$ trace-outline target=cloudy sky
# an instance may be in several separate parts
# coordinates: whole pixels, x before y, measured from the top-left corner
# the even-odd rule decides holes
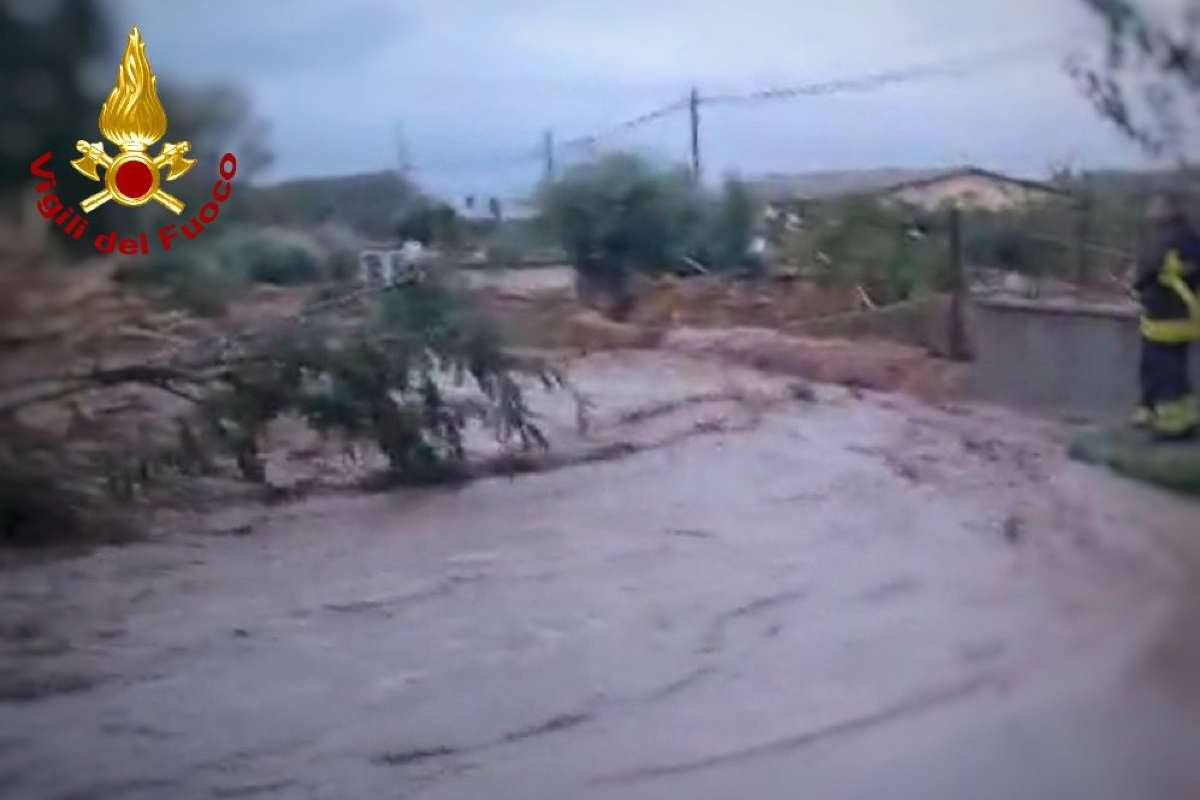
[[[256,0],[163,3],[159,0],[111,0],[115,30],[139,23],[146,37],[151,62],[162,78],[181,82],[236,81],[249,91],[272,127],[275,178],[371,170],[396,165],[400,139],[419,181],[444,195],[519,193],[539,176],[539,161],[503,162],[536,152],[547,127],[562,141],[595,131],[683,97],[695,85],[705,96],[801,84],[947,60],[975,61],[983,54],[1020,52],[969,75],[917,81],[864,93],[811,97],[755,106],[707,106],[702,109],[702,136],[706,175],[885,166],[935,166],[968,163],[1037,177],[1053,165],[1098,166],[1137,163],[1138,153],[1098,121],[1063,71],[1062,60],[1071,50],[1098,45],[1102,34],[1078,0],[740,0]],[[631,147],[682,161],[688,154],[688,114],[678,113],[604,142],[604,148]]]

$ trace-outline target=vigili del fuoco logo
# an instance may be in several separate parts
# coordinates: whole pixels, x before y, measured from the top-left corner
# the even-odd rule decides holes
[[[157,155],[150,155],[150,148],[166,135],[168,122],[138,26],[131,29],[118,69],[115,85],[100,109],[99,133],[118,150],[115,155],[108,153],[103,142],[78,141],[75,145],[81,156],[69,163],[88,179],[104,184],[104,188],[78,202],[83,214],[67,205],[52,190],[58,185],[53,172],[46,168],[53,156],[48,150],[31,163],[31,175],[41,180],[34,188],[40,196],[36,205],[40,214],[74,239],[80,240],[88,228],[88,214],[109,201],[132,208],[154,201],[178,215],[185,211],[185,203],[162,187],[162,183],[177,180],[196,166],[197,161],[186,157],[192,147],[188,141],[164,142]],[[231,182],[237,171],[236,157],[226,152],[218,162],[219,178],[212,188],[211,197],[187,223],[163,225],[156,234],[164,252],[181,233],[186,240],[192,240],[219,216],[221,205],[231,197]],[[150,248],[147,233],[118,239],[116,231],[97,235],[93,243],[102,254],[117,251],[125,255],[148,254]]]

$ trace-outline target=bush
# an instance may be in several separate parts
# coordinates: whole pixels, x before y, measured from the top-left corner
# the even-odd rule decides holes
[[[464,235],[463,224],[458,214],[452,207],[422,198],[408,210],[398,216],[394,227],[396,236],[402,240],[414,240],[425,246],[436,246],[457,247],[462,241]]]
[[[558,236],[564,248],[581,270],[594,263],[600,268],[615,268],[621,264],[637,270],[656,271],[672,266],[681,256],[691,254],[699,240],[704,211],[701,197],[685,170],[659,168],[636,156],[620,154],[573,168],[560,180],[543,188],[537,200],[544,220]]]
[[[0,475],[0,544],[11,546],[32,546],[81,539],[83,520],[78,512],[78,498],[47,475],[16,468],[16,464],[6,463]]]
[[[2,424],[0,432],[0,546],[31,547],[124,541],[135,534],[130,519],[123,515],[122,506],[97,489],[97,467],[67,442],[53,442],[45,435],[23,428],[9,421]]]
[[[675,270],[683,257],[693,258],[716,270],[743,268],[758,216],[758,202],[744,183],[735,177],[727,178],[720,194],[712,194],[697,185],[683,167],[659,167],[634,155],[619,154],[574,168],[559,181],[545,187],[537,198],[543,222],[554,232],[577,266],[598,263],[622,263],[641,271]]]
[[[789,260],[799,263],[819,281],[828,285],[860,285],[875,299],[890,302],[902,301],[924,291],[945,288],[949,277],[949,254],[945,233],[928,218],[910,209],[884,205],[871,198],[854,198],[824,205],[809,211],[802,230],[789,234],[784,246]]]
[[[142,287],[166,289],[168,302],[201,316],[216,317],[224,314],[228,303],[236,294],[243,282],[218,269],[217,263],[208,250],[201,248],[175,250],[123,263],[116,273],[117,280]]]
[[[698,186],[684,167],[660,167],[633,155],[619,154],[573,168],[559,181],[544,187],[537,198],[543,224],[556,234],[578,272],[581,299],[619,317],[630,309],[629,272],[679,271],[684,260],[696,260],[711,270],[743,269],[748,266],[748,249],[758,217],[757,203],[745,185],[733,177],[727,180],[721,195],[711,195]]]
[[[342,228],[327,226],[317,230],[313,235],[277,228],[258,230],[236,229],[210,243],[194,242],[167,252],[124,262],[117,271],[117,280],[142,287],[165,289],[168,302],[202,316],[214,317],[224,314],[228,303],[251,281],[287,286],[329,279],[343,281],[352,279],[358,272],[358,245],[356,236]]]
[[[199,316],[206,317],[221,317],[226,313],[228,304],[238,293],[242,283],[210,268],[201,268],[182,273],[171,284],[170,300],[175,304]]]
[[[361,247],[361,238],[349,228],[339,225],[330,224],[318,227],[313,234],[314,242],[323,254],[325,264],[324,271],[328,278],[337,281],[353,280],[357,277],[359,268],[359,254]]]
[[[222,270],[234,278],[278,285],[295,285],[317,281],[327,276],[325,257],[313,239],[305,234],[280,228],[268,228],[256,231],[236,231],[219,240],[216,246],[216,254]]]

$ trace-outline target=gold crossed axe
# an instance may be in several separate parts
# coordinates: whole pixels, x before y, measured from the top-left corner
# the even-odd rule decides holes
[[[195,165],[196,160],[183,157],[190,151],[190,142],[166,143],[158,155],[149,161],[156,171],[168,166],[166,180],[171,181],[183,175]],[[72,166],[81,173],[95,181],[100,180],[97,170],[97,165],[109,170],[115,159],[106,153],[102,143],[77,140],[76,147],[83,157],[71,161]],[[186,205],[173,195],[160,188],[156,188],[149,198],[157,201],[174,213],[179,214]],[[82,200],[80,205],[84,212],[88,213],[113,198],[111,191],[107,188]]]

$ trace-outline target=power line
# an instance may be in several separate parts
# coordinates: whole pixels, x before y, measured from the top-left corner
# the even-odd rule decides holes
[[[739,93],[729,93],[704,96],[695,94],[664,105],[593,133],[574,137],[557,143],[554,151],[588,150],[601,142],[680,112],[689,111],[694,120],[700,105],[750,105],[796,98],[869,91],[894,85],[924,80],[965,76],[1046,52],[1061,45],[1061,41],[1046,39],[967,58],[961,58],[891,69],[859,76]],[[421,163],[422,168],[444,172],[452,172],[548,161],[544,146],[495,157],[458,161]]]
[[[860,76],[756,91],[747,93],[714,95],[700,98],[704,104],[750,104],[808,96],[818,96],[844,92],[868,91],[894,84],[900,84],[914,81],[947,77],[960,77],[1008,63],[1047,51],[1053,43],[1049,40],[996,51],[981,56],[953,59],[881,71]]]
[[[492,167],[515,165],[535,161],[541,161],[544,157],[542,149],[527,148],[522,150],[504,154],[468,159],[446,161],[442,160],[426,161],[419,162],[419,167],[425,170],[443,172],[454,172]]]
[[[593,147],[599,141],[642,126],[656,120],[688,108],[688,100],[681,100],[655,109],[593,134],[566,140],[559,145],[559,150]]]

